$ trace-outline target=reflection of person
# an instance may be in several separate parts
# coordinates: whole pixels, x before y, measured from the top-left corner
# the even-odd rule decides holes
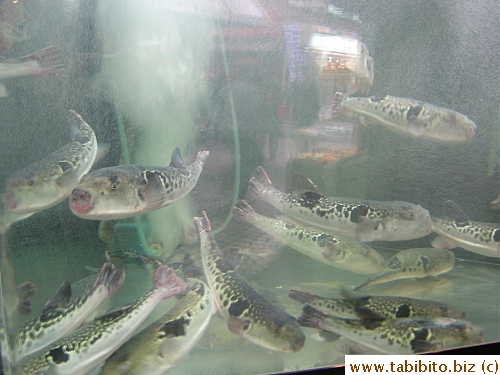
[[[240,197],[243,197],[247,189],[247,184],[256,167],[263,164],[265,158],[263,149],[270,134],[270,129],[275,126],[277,108],[273,108],[275,100],[268,100],[272,93],[268,93],[262,82],[262,77],[256,69],[248,65],[237,66],[237,77],[230,85],[226,85],[215,92],[214,105],[220,110],[216,115],[217,128],[215,132],[219,138],[231,143],[233,134],[232,130],[233,122],[232,106],[228,98],[232,97],[237,124],[241,159]]]

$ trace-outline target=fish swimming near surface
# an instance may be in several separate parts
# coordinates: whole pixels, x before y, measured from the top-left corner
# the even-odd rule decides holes
[[[70,142],[61,148],[38,161],[14,173],[7,179],[5,200],[8,212],[14,214],[26,214],[40,211],[53,206],[68,197],[81,178],[90,170],[98,155],[98,147],[96,137],[92,129],[76,111],[70,110],[72,138]],[[106,152],[104,147],[99,152],[102,153]]]
[[[153,288],[137,299],[130,305],[100,316],[88,324],[69,335],[53,343],[49,346],[35,353],[17,366],[14,371],[15,375],[51,374],[56,375],[84,375],[96,368],[133,335],[162,299],[171,297],[183,291],[183,286],[173,270],[165,266],[160,266],[153,276]]]
[[[340,318],[351,319],[360,319],[364,320],[377,319],[412,318],[431,318],[448,317],[458,319],[465,319],[465,312],[441,302],[417,299],[408,297],[388,296],[356,296],[351,292],[347,292],[344,288],[341,293],[347,298],[333,299],[319,296],[313,293],[295,290],[290,290],[289,297],[302,303],[312,306],[326,314]]]
[[[53,298],[47,302],[42,312],[35,318],[23,324],[13,339],[13,361],[18,362],[23,358],[78,329],[100,304],[112,295],[124,281],[125,274],[122,269],[117,270],[112,263],[107,262],[103,266],[94,283],[85,290],[73,291],[69,282],[63,283]]]
[[[408,202],[396,201],[385,202],[381,201],[370,201],[347,198],[326,197],[320,193],[312,181],[302,175],[295,173],[292,182],[294,194],[284,193],[274,188],[268,175],[262,167],[258,167],[256,173],[249,181],[249,197],[264,200],[294,220],[304,225],[325,229],[333,233],[367,242],[376,240],[385,241],[392,241],[405,240],[423,237],[432,231],[431,219],[428,211],[420,206]]]
[[[272,236],[292,248],[306,255],[323,263],[337,268],[344,269],[354,272],[364,274],[370,274],[380,271],[384,262],[384,258],[373,249],[362,242],[332,234],[316,228],[299,226],[279,220],[260,215],[254,211],[252,207],[244,200],[239,200],[233,209],[233,217],[244,222],[248,222]]]
[[[484,332],[481,328],[477,327],[466,321],[452,318],[402,318],[379,320],[344,319],[328,315],[309,305],[304,305],[302,315],[297,319],[301,326],[320,329],[336,333],[357,342],[378,352],[401,355],[428,352],[478,344],[484,342]]]
[[[72,192],[69,203],[71,211],[77,216],[85,219],[100,220],[107,220],[132,217],[156,210],[171,204],[185,196],[195,187],[209,153],[208,151],[200,151],[195,162],[188,166],[183,163],[179,148],[175,148],[173,152],[170,165],[165,167],[150,167],[132,164],[98,169],[84,176]]]
[[[362,125],[380,124],[390,129],[409,135],[437,141],[450,142],[461,142],[469,140],[475,135],[476,125],[465,115],[449,109],[412,99],[389,96],[379,97],[350,97],[337,92],[334,97],[333,112],[338,114],[340,110],[347,110],[359,117]]]
[[[212,234],[210,223],[204,211],[202,218],[194,218],[195,224],[198,230],[201,244],[201,251],[203,267],[210,287],[215,298],[215,303],[226,322],[230,331],[241,336],[254,343],[268,349],[288,353],[300,351],[305,344],[305,336],[294,317],[290,315],[261,295],[236,271],[235,263],[226,261]]]
[[[383,283],[389,281],[410,278],[421,278],[429,276],[436,276],[452,269],[455,262],[455,256],[453,252],[444,249],[426,248],[415,248],[401,251],[386,261],[384,270],[369,276],[358,286],[353,290],[355,291],[373,284]]]
[[[137,334],[117,350],[106,362],[99,375],[160,375],[164,374],[186,356],[204,334],[213,312],[214,300],[212,293],[206,283],[197,279],[187,279],[184,292],[176,296],[178,300],[174,306],[162,317]]]
[[[441,235],[431,243],[433,247],[444,249],[451,249],[456,247],[460,247],[475,253],[492,257],[500,258],[500,225],[497,223],[490,223],[471,221],[455,202],[449,200],[445,202],[448,219],[445,219],[433,217],[432,220],[434,231]]]
[[[57,77],[63,69],[64,67],[59,49],[55,46],[51,46],[40,50],[20,58],[13,58],[9,59],[5,58],[0,58],[0,80],[15,77],[20,76],[32,76],[44,78]],[[0,97],[4,97],[7,96],[7,91],[4,85],[0,82]]]

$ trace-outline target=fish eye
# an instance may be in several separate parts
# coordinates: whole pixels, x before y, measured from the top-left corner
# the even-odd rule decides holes
[[[117,184],[112,184],[110,187],[111,190],[114,191],[117,189]]]
[[[35,180],[33,178],[29,178],[31,179],[28,179],[28,184],[29,186],[33,186],[35,184]]]

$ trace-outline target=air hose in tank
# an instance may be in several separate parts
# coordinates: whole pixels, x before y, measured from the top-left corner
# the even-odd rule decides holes
[[[220,40],[221,49],[222,53],[224,70],[227,82],[229,106],[230,106],[231,118],[234,142],[235,164],[235,179],[232,203],[230,207],[234,207],[239,197],[241,169],[241,161],[240,146],[238,130],[238,124],[235,107],[234,100],[232,93],[230,77],[229,72],[229,68],[225,46],[225,44],[220,25],[220,21],[218,19],[217,26],[218,36]],[[232,216],[230,212],[224,221],[213,233],[216,234],[220,233],[226,227],[230,221]]]
[[[157,251],[149,247],[144,230],[141,216],[134,216],[134,224],[137,234],[142,250],[143,254],[147,256],[151,256],[156,255]],[[121,148],[121,152],[123,160],[126,165],[131,163],[130,155],[127,144],[125,129],[122,117],[117,108],[115,111],[118,126]]]

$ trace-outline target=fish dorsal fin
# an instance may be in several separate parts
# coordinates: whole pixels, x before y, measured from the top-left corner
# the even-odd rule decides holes
[[[366,298],[361,298],[363,299],[356,299],[354,305],[354,309],[360,320],[382,320],[386,319],[386,317],[374,311],[368,307],[364,306],[358,306],[362,303],[358,303],[366,300]]]
[[[295,172],[292,177],[292,194],[297,195],[308,193],[314,193],[322,197],[324,195],[318,190],[316,185],[308,178],[300,174]]]
[[[166,197],[165,193],[166,193],[165,187],[160,178],[159,173],[160,172],[146,171],[147,184],[142,187],[138,190],[138,194],[144,202],[147,207],[150,207],[155,209],[160,208],[165,201]]]
[[[183,161],[180,151],[179,147],[176,147],[173,152],[172,154],[170,166],[175,168],[179,171],[178,172],[184,175],[190,174],[189,173]]]
[[[244,255],[240,248],[234,247],[230,247],[222,250],[223,252],[223,258],[226,263],[231,269],[236,270],[240,265]]]
[[[55,295],[46,303],[42,311],[44,313],[63,307],[67,306],[71,299],[72,294],[72,290],[71,285],[68,281],[65,281],[59,288]]]
[[[449,219],[453,221],[454,221],[457,226],[463,226],[468,225],[470,224],[470,220],[463,210],[453,201],[452,200],[448,200],[444,202],[444,208],[445,216]]]

